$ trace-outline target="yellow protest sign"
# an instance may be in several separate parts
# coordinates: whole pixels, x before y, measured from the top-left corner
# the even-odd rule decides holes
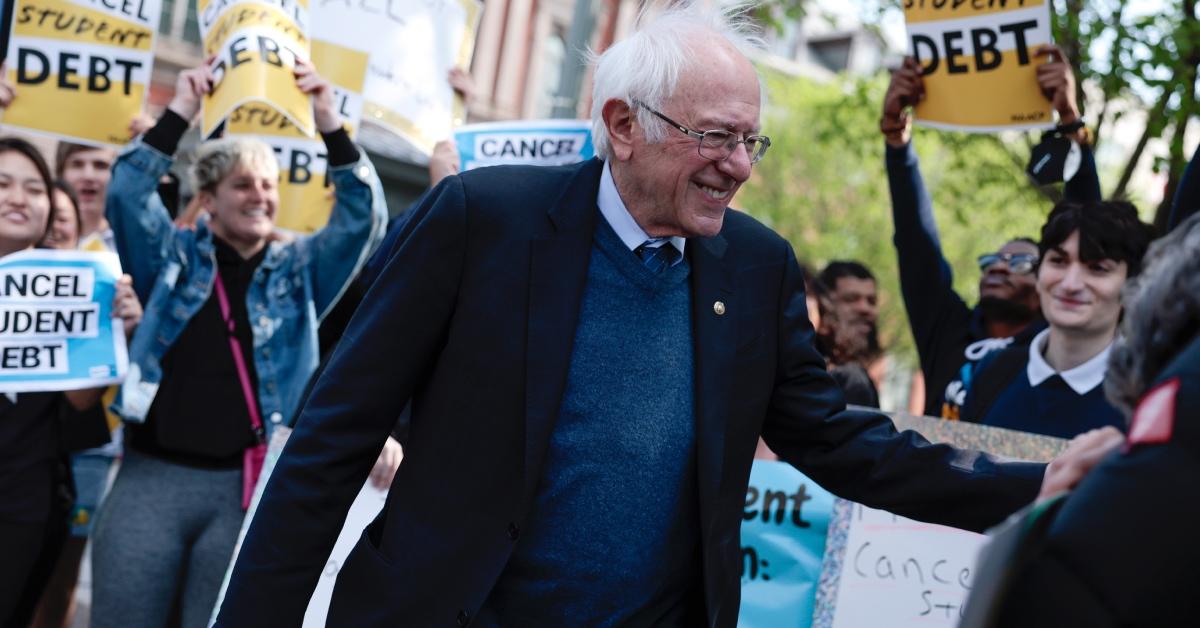
[[[7,56],[7,78],[16,85],[17,95],[10,107],[0,115],[4,124],[85,144],[121,146],[129,141],[128,123],[142,110],[153,64],[153,44],[161,11],[160,0],[16,0],[13,7],[12,28]]]
[[[310,233],[324,226],[333,207],[333,195],[327,171],[327,158],[324,142],[307,137],[285,116],[261,103],[252,103],[239,106],[227,120],[226,134],[252,136],[270,145],[276,153],[280,166],[279,206],[275,222],[281,228],[301,233]],[[350,49],[317,39],[312,40],[312,55],[315,68],[335,87],[335,102],[352,138],[358,128],[362,110],[362,88],[367,69],[367,53]]]
[[[212,92],[204,99],[202,111],[202,132],[207,137],[242,104],[261,103],[271,107],[285,116],[308,137],[314,130],[310,99],[296,87],[293,72],[297,58],[309,58],[310,52],[308,33],[308,0],[199,0],[197,9],[205,56],[215,56],[213,67],[215,78]]]
[[[1031,54],[1039,45],[1051,43],[1049,6],[1046,0],[904,0],[904,8],[912,54],[922,67],[926,98],[916,107],[915,117],[918,124],[945,129],[984,132],[1012,129],[1044,128],[1053,126],[1051,105],[1041,93],[1036,80],[1036,68],[1040,61]]]

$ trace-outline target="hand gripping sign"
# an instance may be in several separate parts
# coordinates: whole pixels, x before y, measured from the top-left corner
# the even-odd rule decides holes
[[[142,109],[151,75],[155,35],[161,12],[161,0],[16,0],[13,6],[12,29],[7,55],[8,79],[16,85],[17,96],[1,117],[6,125],[91,145],[123,145],[130,140],[129,123]]]
[[[118,382],[124,377],[128,363],[123,325],[113,318],[112,307],[120,266],[116,254],[73,251],[29,250],[0,257],[0,390],[8,392],[53,391],[96,387]]]
[[[308,137],[285,116],[264,103],[249,103],[236,108],[227,121],[226,134],[255,137],[271,146],[277,156],[280,170],[279,209],[275,222],[278,227],[300,233],[312,233],[326,224],[333,206],[333,192],[328,174],[326,149],[322,139]],[[312,59],[316,70],[333,85],[338,110],[350,134],[354,136],[361,121],[363,85],[367,69],[368,53],[321,40],[321,15],[319,10],[313,13],[315,19],[312,43]]]
[[[936,128],[977,132],[1052,127],[1051,105],[1041,93],[1036,79],[1036,62],[1031,52],[1042,44],[1051,43],[1049,6],[1047,0],[903,0],[912,54],[922,68],[926,97],[915,109],[915,119],[920,124]]]
[[[315,126],[309,97],[296,86],[293,71],[297,57],[308,58],[310,53],[308,30],[308,0],[199,0],[197,7],[205,57],[215,57],[213,68],[215,79],[212,92],[203,99],[202,132],[207,138],[238,107],[251,102],[265,104],[282,114],[306,136],[313,136]]]

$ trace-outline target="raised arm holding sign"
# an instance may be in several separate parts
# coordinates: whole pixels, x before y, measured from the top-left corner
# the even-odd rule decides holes
[[[942,2],[906,0],[904,10],[913,54],[927,83],[928,93],[915,109],[919,123],[932,127],[973,132],[987,132],[1005,129],[1046,128],[1052,125],[1049,107],[1038,94],[1032,52],[1037,46],[1051,42],[1049,3],[1044,0],[1029,0],[1018,3]]]

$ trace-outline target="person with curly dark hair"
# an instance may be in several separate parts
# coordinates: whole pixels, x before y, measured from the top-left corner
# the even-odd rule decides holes
[[[1066,438],[1107,425],[1123,428],[1124,418],[1104,397],[1101,386],[1121,315],[1121,290],[1127,280],[1139,275],[1141,260],[1152,237],[1151,227],[1139,220],[1136,208],[1128,202],[1112,201],[1085,202],[1063,201],[1054,208],[1042,228],[1036,282],[1042,313],[1050,326],[1033,338],[1029,346],[1009,348],[986,358],[964,406],[963,419],[990,425]]]
[[[987,617],[985,622],[968,625],[1007,626],[1191,626],[1200,614],[1200,598],[1194,595],[1195,565],[1200,563],[1200,545],[1194,542],[1194,531],[1200,519],[1200,493],[1190,479],[1200,474],[1200,426],[1194,419],[1200,411],[1200,254],[1200,217],[1193,215],[1148,249],[1142,274],[1125,285],[1123,300],[1125,311],[1120,334],[1110,353],[1105,385],[1107,397],[1130,423],[1127,439],[1091,432],[1080,439],[1109,438],[1112,447],[1093,470],[1066,498],[1043,505],[1039,519],[1041,532],[1027,535],[1012,554],[1015,558],[1001,578],[1008,583],[1002,594],[967,613]]]

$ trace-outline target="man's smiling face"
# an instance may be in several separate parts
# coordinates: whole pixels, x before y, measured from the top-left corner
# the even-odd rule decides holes
[[[734,195],[751,174],[750,157],[741,143],[726,160],[714,161],[699,154],[699,140],[676,129],[667,127],[664,142],[647,143],[639,127],[632,143],[632,152],[625,164],[618,185],[624,202],[639,225],[651,236],[710,237],[720,232],[725,210]],[[713,39],[710,46],[698,45],[696,50],[704,50],[705,59],[681,71],[677,88],[660,110],[664,115],[697,132],[718,129],[732,132],[741,138],[759,132],[760,90],[757,75],[747,59],[722,40]]]

